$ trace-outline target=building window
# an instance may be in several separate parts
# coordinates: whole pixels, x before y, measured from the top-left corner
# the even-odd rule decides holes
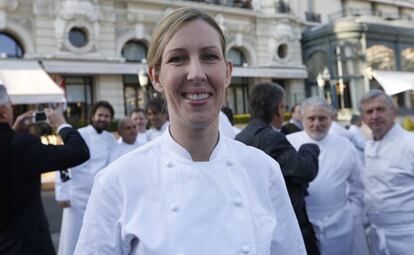
[[[396,65],[395,54],[393,49],[384,45],[382,45],[376,44],[378,45],[373,45],[366,49],[366,59],[367,65],[377,70],[396,70]]]
[[[145,95],[146,97],[144,90],[140,87],[138,77],[137,75],[123,75],[124,93],[124,103],[125,115],[129,116],[134,109],[139,107],[140,108],[145,108]]]
[[[146,59],[147,52],[147,48],[146,45],[138,41],[132,40],[127,42],[124,46],[122,50],[122,56],[124,57],[126,61],[131,62],[140,62],[144,59]]]
[[[69,40],[72,45],[78,48],[80,48],[86,46],[88,43],[88,35],[86,31],[86,29],[78,27],[74,27],[70,29],[69,34]]]
[[[414,71],[414,48],[405,48],[401,53],[401,70],[404,71]]]
[[[231,49],[230,49],[228,53],[228,57],[232,62],[234,66],[242,66],[246,63],[247,63],[246,59],[244,55],[240,50],[233,48]]]
[[[67,100],[67,104],[66,117],[69,123],[77,125],[86,125],[90,117],[90,111],[92,104],[92,77],[64,77],[63,83],[65,88]]]
[[[278,46],[277,53],[279,58],[282,59],[286,58],[288,54],[288,45],[285,43],[283,43]]]
[[[18,42],[19,41],[9,34],[2,32],[0,32],[0,57],[18,58],[22,58],[24,54],[21,44]]]
[[[227,89],[226,93],[227,97],[227,105],[233,110],[234,114],[241,114],[248,113],[248,93],[249,95],[248,86],[248,79],[243,77],[233,77],[232,80],[231,84]]]

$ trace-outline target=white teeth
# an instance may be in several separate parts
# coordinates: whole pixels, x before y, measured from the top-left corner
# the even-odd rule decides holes
[[[209,94],[208,93],[192,94],[187,93],[186,96],[187,99],[192,100],[203,100],[209,97]]]

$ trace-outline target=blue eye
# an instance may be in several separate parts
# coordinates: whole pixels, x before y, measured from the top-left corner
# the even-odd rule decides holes
[[[174,56],[176,57],[171,57],[168,61],[168,63],[181,63],[186,61],[186,57],[182,56]]]
[[[214,54],[206,54],[202,56],[203,60],[212,61],[219,60],[220,58],[218,55]]]

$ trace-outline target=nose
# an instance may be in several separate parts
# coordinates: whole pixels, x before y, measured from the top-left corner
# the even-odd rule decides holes
[[[199,60],[192,60],[190,63],[188,72],[187,76],[187,80],[192,81],[201,82],[199,81],[204,81],[206,80],[206,76],[204,71],[202,63],[201,64]]]

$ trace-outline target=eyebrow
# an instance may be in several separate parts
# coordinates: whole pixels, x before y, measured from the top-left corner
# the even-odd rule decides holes
[[[188,49],[183,47],[182,47],[180,48],[174,48],[167,51],[166,54],[168,53],[180,51],[185,51]],[[201,48],[201,51],[206,50],[213,49],[218,50],[220,49],[216,46],[208,46]]]

